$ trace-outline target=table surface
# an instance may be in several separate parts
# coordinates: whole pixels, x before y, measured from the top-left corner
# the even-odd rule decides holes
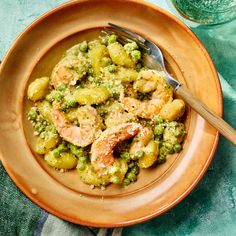
[[[236,154],[235,149],[228,141],[221,137],[217,151],[212,164],[202,180],[190,195],[183,200],[178,206],[163,215],[144,223],[138,225],[125,228],[122,235],[190,235],[194,236],[201,235],[236,235]],[[66,1],[62,0],[0,0],[0,59],[3,58],[7,50],[13,41],[21,31],[35,19],[48,10]],[[214,52],[218,49],[211,48],[215,45],[210,44],[204,33],[204,29],[196,29],[195,31],[209,51],[213,59],[218,70],[224,76],[225,80],[223,88],[229,86],[234,94],[236,90],[236,72],[230,69],[230,63],[222,65],[220,56]],[[236,55],[236,33],[235,30],[226,43],[231,47],[234,52],[234,59]],[[228,111],[225,114],[225,119],[233,125],[235,121]],[[165,3],[153,0],[152,2],[166,7]],[[224,27],[215,29],[221,32],[225,32]],[[213,32],[214,30],[209,32],[208,37]],[[0,171],[5,171],[1,166]],[[236,24],[233,24],[234,29],[236,28]],[[17,197],[25,198],[23,195]],[[220,40],[220,36],[215,40]],[[0,210],[0,218],[5,216],[1,216]],[[23,201],[30,201],[26,199]],[[2,222],[0,220],[0,227]]]

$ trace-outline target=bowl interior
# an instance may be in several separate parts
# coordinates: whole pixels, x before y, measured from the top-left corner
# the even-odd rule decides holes
[[[48,166],[41,156],[36,154],[34,150],[36,138],[33,134],[32,126],[27,119],[27,113],[31,104],[27,97],[25,89],[25,94],[23,106],[23,125],[27,142],[35,157],[42,169],[42,171],[46,171],[49,175],[61,184],[81,194],[85,194],[101,196],[111,196],[131,194],[144,188],[149,186],[162,178],[162,177],[174,163],[181,154],[169,155],[166,163],[145,170],[143,169],[138,176],[138,181],[126,188],[116,185],[109,185],[105,191],[99,188],[91,189],[89,185],[83,184],[75,170],[62,173]],[[50,76],[53,68],[61,58],[66,51],[68,49],[74,45],[85,40],[89,41],[98,38],[101,32],[102,28],[91,28],[93,29],[84,30],[65,38],[51,47],[40,59],[35,66],[29,78],[28,84],[36,78],[46,76]],[[175,77],[177,77],[182,83],[186,83],[179,68],[175,63],[168,52],[164,50],[164,58],[165,56],[168,71]],[[184,120],[188,129],[190,117],[190,111],[189,108]]]

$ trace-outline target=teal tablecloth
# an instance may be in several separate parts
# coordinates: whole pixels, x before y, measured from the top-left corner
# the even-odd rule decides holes
[[[137,236],[156,235],[166,236],[179,235],[203,236],[212,235],[220,235],[232,236],[236,235],[236,148],[225,139],[221,137],[219,145],[212,164],[202,180],[191,194],[173,209],[163,215],[144,223],[138,225],[125,228],[122,235],[127,236],[133,235]],[[83,227],[66,222],[48,214],[33,203],[22,194],[8,176],[0,163],[0,235],[4,236],[53,235],[61,236],[88,235],[97,235],[98,229]],[[193,29],[206,47],[212,57],[218,72],[222,75],[221,82],[223,90],[224,104],[224,118],[235,128],[236,122],[236,19],[235,21],[218,26],[206,28],[207,27],[198,27]],[[31,22],[41,14],[59,4],[65,2],[65,0],[0,0],[0,59],[4,56],[11,43],[22,30]],[[166,3],[160,0],[152,0],[152,2],[163,7],[167,7]],[[105,232],[100,231],[100,236]]]

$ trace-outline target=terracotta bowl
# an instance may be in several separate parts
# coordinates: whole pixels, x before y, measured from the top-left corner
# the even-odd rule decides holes
[[[2,63],[0,73],[0,156],[3,164],[10,176],[19,188],[34,202],[49,212],[68,221],[85,225],[100,227],[116,227],[134,224],[144,221],[161,214],[174,206],[187,196],[200,180],[212,160],[218,141],[218,132],[197,114],[189,108],[187,112],[186,121],[188,132],[184,145],[183,151],[178,155],[169,156],[165,164],[141,172],[136,183],[125,189],[118,186],[110,186],[104,191],[97,189],[92,189],[81,182],[75,171],[60,173],[45,165],[42,157],[36,155],[32,148],[35,141],[32,135],[32,130],[26,118],[25,112],[29,105],[26,101],[25,91],[29,82],[39,76],[49,76],[54,66],[59,60],[66,49],[83,40],[91,40],[98,36],[102,27],[107,26],[108,21],[128,28],[147,37],[157,43],[163,51],[168,69],[176,78],[189,87],[191,91],[220,116],[222,112],[222,99],[220,86],[216,71],[210,58],[205,49],[189,28],[173,16],[157,7],[141,1],[135,0],[124,1],[120,0],[102,0],[94,1],[84,0],[69,2],[45,14],[27,28],[17,39],[10,49]]]

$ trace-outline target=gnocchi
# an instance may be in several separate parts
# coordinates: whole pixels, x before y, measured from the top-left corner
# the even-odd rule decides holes
[[[75,95],[77,102],[82,105],[88,105],[97,104],[97,105],[105,102],[109,97],[109,91],[104,87],[98,87],[94,88],[84,88],[77,90],[76,94]]]
[[[77,158],[72,154],[67,152],[62,152],[59,157],[55,157],[53,153],[53,151],[49,152],[45,155],[45,158],[44,158],[48,165],[55,168],[68,170],[73,169],[77,166],[77,162],[78,162]]]
[[[135,63],[134,62],[131,58],[127,53],[123,47],[122,45],[117,42],[116,42],[107,46],[108,51],[111,58],[113,62],[114,63],[118,65],[130,68],[134,68],[135,67]]]
[[[173,121],[179,119],[184,114],[185,110],[185,104],[183,100],[179,99],[174,99],[172,102],[165,104],[162,108],[160,112],[160,116],[164,119],[169,121]]]
[[[44,98],[48,91],[49,83],[49,78],[47,77],[44,77],[36,79],[29,85],[27,92],[27,95],[30,100],[35,102],[36,101],[40,100]]]

